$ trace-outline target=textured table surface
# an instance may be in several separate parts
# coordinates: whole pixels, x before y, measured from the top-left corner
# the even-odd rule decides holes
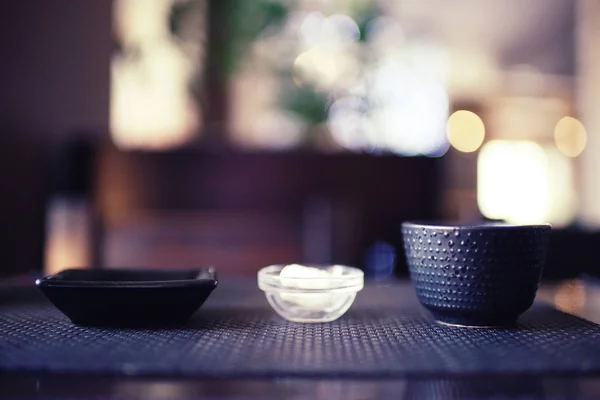
[[[39,296],[21,296],[15,301],[4,300],[0,307],[0,370],[14,372],[46,371],[50,372],[236,378],[276,377],[295,378],[391,378],[482,375],[489,374],[573,375],[600,373],[600,325],[557,311],[549,306],[537,304],[522,317],[516,329],[469,329],[440,326],[419,306],[409,284],[368,285],[359,295],[352,309],[338,321],[325,324],[297,324],[284,321],[270,309],[262,293],[246,280],[222,284],[185,328],[165,330],[105,329],[77,327]]]

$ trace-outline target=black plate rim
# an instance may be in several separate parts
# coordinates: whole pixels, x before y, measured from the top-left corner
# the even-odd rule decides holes
[[[191,279],[164,280],[130,281],[108,281],[86,280],[60,280],[61,275],[78,269],[72,268],[66,269],[54,274],[43,277],[35,281],[36,286],[41,289],[46,288],[84,288],[138,289],[161,288],[174,288],[194,286],[203,286],[208,285],[214,288],[218,285],[214,268],[211,267],[207,268],[197,268],[170,270],[168,272],[178,273],[185,272],[193,272],[199,275],[204,272],[208,274],[209,278],[204,277]],[[132,273],[140,273],[157,271],[154,269],[131,269],[119,269],[119,271],[126,271]]]

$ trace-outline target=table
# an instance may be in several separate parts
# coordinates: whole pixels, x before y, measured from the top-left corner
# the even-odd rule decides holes
[[[226,398],[263,399],[268,398],[359,399],[382,398],[461,398],[466,395],[482,398],[497,396],[528,398],[595,398],[600,396],[600,379],[595,376],[555,376],[510,374],[506,375],[429,376],[379,379],[358,377],[340,379],[315,376],[310,378],[282,378],[274,377],[257,379],[241,378],[222,378],[200,379],[188,377],[108,375],[62,374],[21,372],[17,373],[0,373],[0,397],[4,399],[29,398],[55,399],[62,398],[133,398],[156,399],[191,398]],[[539,298],[550,302],[559,308],[584,317],[596,323],[600,322],[600,288],[593,282],[577,280],[543,285],[539,292]],[[411,287],[406,282],[390,284],[401,286],[408,299]],[[264,300],[256,298],[256,302]],[[245,304],[251,308],[253,304]]]

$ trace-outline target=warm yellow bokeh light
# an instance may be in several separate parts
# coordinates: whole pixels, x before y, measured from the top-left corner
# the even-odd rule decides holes
[[[478,159],[477,174],[477,194],[480,211],[487,217],[517,224],[538,223],[550,223],[557,228],[569,225],[576,215],[578,202],[572,162],[552,146],[543,147],[533,141],[517,141],[493,140],[482,146]]]
[[[565,155],[569,157],[576,157],[580,155],[585,148],[587,141],[587,133],[583,124],[575,118],[566,116],[559,120],[554,131],[554,137],[557,148]]]
[[[447,124],[447,134],[450,144],[459,151],[468,153],[476,151],[482,145],[485,135],[485,125],[479,116],[471,111],[464,110],[460,110],[453,113],[449,118]]]
[[[587,301],[587,293],[584,284],[578,280],[567,280],[559,285],[554,295],[554,303],[556,308],[562,311],[575,314],[580,313],[585,306]]]
[[[351,53],[328,48],[321,46],[317,46],[300,54],[293,63],[293,81],[299,86],[307,83],[314,85],[319,89],[330,90],[340,86],[344,87],[348,82],[352,82],[358,71],[358,65],[356,60]]]
[[[508,141],[494,140],[485,144],[479,153],[477,171],[477,186],[478,205],[483,215],[489,218],[520,224],[547,222],[551,210],[550,181],[550,175],[547,156],[543,148],[535,142],[523,141]]]
[[[178,0],[117,0],[115,4],[115,23],[117,32],[125,48],[142,49],[140,57],[131,57],[127,51],[114,53],[111,63],[110,133],[113,141],[118,148],[126,150],[164,150],[184,145],[196,137],[202,122],[198,107],[189,90],[189,84],[197,71],[197,62],[200,58],[184,53],[179,44],[172,40],[172,36],[164,22],[173,6]]]

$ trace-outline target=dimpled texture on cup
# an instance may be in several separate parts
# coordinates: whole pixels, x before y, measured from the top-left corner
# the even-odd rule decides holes
[[[405,223],[402,227],[404,246],[411,277],[420,302],[431,311],[438,321],[453,324],[472,326],[497,326],[514,324],[518,316],[531,306],[538,288],[544,264],[550,229],[550,225],[528,226],[483,225],[479,226],[433,226]]]

